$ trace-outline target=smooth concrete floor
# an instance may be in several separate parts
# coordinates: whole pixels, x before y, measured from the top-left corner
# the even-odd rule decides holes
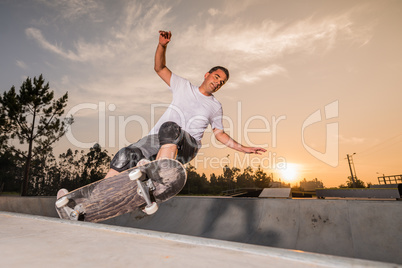
[[[2,267],[325,267],[398,267],[398,265],[317,254],[238,243],[151,231],[89,223],[64,221],[59,219],[6,212],[0,212],[0,263]]]

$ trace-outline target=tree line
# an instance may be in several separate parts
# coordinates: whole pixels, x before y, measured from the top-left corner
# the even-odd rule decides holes
[[[31,181],[36,177],[35,170],[42,167],[46,162],[51,161],[49,158],[52,154],[53,149],[52,145],[56,142],[66,133],[67,129],[73,122],[73,117],[62,119],[68,98],[68,93],[57,99],[54,98],[54,92],[50,90],[49,83],[46,83],[42,75],[37,78],[32,79],[28,77],[22,84],[18,92],[13,85],[10,90],[4,92],[0,99],[0,152],[2,177],[8,178],[12,177],[17,178],[21,178],[21,195],[28,195]]]
[[[201,195],[219,195],[228,190],[249,188],[269,188],[272,180],[270,176],[259,167],[256,171],[249,167],[245,168],[242,172],[238,167],[230,167],[226,165],[222,170],[222,174],[218,175],[214,173],[211,174],[208,179],[204,172],[201,176],[197,171],[195,167],[188,163],[186,168],[187,172],[187,182],[180,194]]]

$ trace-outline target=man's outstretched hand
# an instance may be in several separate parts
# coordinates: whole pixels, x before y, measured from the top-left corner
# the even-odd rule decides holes
[[[163,46],[164,47],[168,46],[167,45],[170,41],[172,35],[170,31],[166,32],[168,31],[159,31],[159,44]]]
[[[256,154],[261,155],[261,154],[266,152],[267,150],[262,148],[256,147],[244,147],[243,145],[243,152],[247,154]]]

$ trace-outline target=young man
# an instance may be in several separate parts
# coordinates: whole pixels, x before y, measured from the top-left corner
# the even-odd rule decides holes
[[[176,75],[169,70],[166,65],[166,50],[171,38],[171,32],[159,31],[159,41],[155,56],[154,68],[156,72],[160,77],[169,87],[173,94],[173,98],[172,102],[163,115],[148,135],[137,142],[121,149],[115,156],[111,162],[111,168],[106,177],[110,177],[151,159],[170,158],[176,159],[183,163],[187,163],[195,157],[201,145],[201,140],[206,128],[211,124],[216,139],[227,146],[235,150],[246,153],[260,154],[266,151],[265,149],[256,147],[247,147],[240,144],[235,141],[228,135],[224,132],[222,122],[222,109],[221,105],[212,94],[216,92],[225,84],[229,77],[229,73],[226,68],[218,66],[213,68],[205,74],[203,83],[198,87],[193,85],[187,80]]]
[[[226,68],[219,66],[213,68],[204,75],[204,81],[199,87],[192,85],[189,81],[174,74],[166,66],[166,50],[171,38],[171,32],[159,31],[159,41],[155,56],[155,63],[154,68],[156,72],[169,87],[173,94],[173,99],[171,104],[148,135],[137,142],[119,150],[112,160],[110,165],[110,169],[105,178],[113,176],[130,168],[147,162],[153,159],[169,158],[176,159],[184,164],[190,162],[196,155],[201,146],[201,142],[205,129],[211,124],[216,139],[230,148],[245,153],[261,154],[267,150],[257,147],[247,147],[240,144],[233,140],[229,135],[224,132],[224,128],[222,122],[222,107],[219,101],[218,102],[212,94],[216,92],[226,83],[229,77],[229,73]],[[67,189],[60,189],[57,194],[57,198],[68,193]]]

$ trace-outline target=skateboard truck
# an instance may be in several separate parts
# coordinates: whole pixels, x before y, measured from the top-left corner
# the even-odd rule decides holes
[[[76,205],[73,209],[68,206],[67,205],[69,201],[70,200],[66,197],[68,196],[64,196],[62,197],[56,201],[56,207],[59,208],[63,208],[66,213],[70,219],[71,220],[73,220],[78,221],[80,216],[81,215],[85,214],[84,208],[83,208],[81,204]]]
[[[147,205],[146,206],[143,210],[147,215],[151,215],[155,213],[158,209],[158,205],[156,202],[152,202],[150,197],[149,190],[154,190],[155,188],[151,180],[150,179],[145,183],[140,180],[141,176],[142,178],[142,173],[139,169],[135,169],[129,173],[130,180],[136,181],[137,182],[138,190],[139,195],[143,197]]]

